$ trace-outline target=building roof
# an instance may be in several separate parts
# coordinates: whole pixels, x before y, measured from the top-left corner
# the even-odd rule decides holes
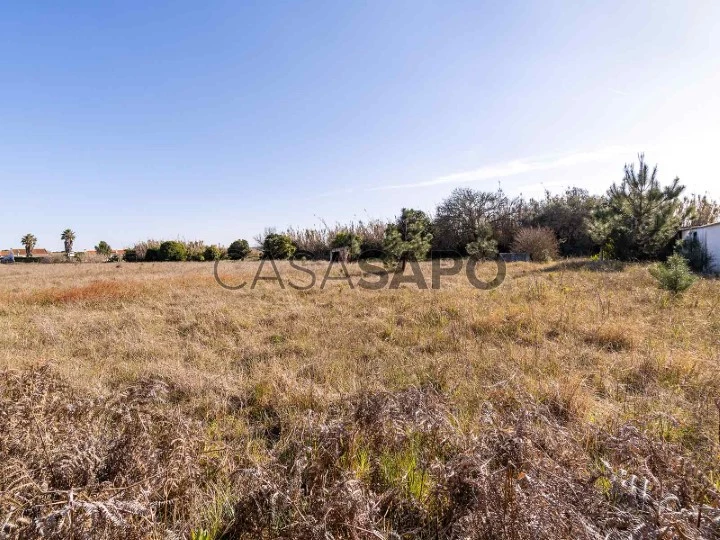
[[[708,228],[718,226],[720,226],[720,221],[712,223],[703,225],[693,226],[683,227],[679,230],[684,231],[698,229],[704,228]]]
[[[11,251],[15,257],[24,257],[26,253],[25,248],[13,248],[10,250],[0,250],[0,256],[4,256],[9,255]],[[46,256],[50,254],[50,252],[43,248],[32,248],[32,256],[35,257],[42,256]]]

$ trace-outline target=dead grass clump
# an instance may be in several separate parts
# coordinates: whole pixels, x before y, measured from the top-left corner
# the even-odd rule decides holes
[[[590,400],[582,380],[570,380],[562,380],[552,384],[546,384],[540,389],[539,402],[546,407],[551,416],[563,425],[571,421],[581,421],[590,407]]]
[[[148,533],[176,530],[193,517],[189,513],[193,505],[200,468],[197,425],[184,416],[159,409],[170,391],[164,383],[153,382],[130,388],[114,397],[93,399],[77,395],[46,367],[23,372],[4,372],[0,378],[0,479],[1,537],[100,538],[145,538]]]
[[[628,325],[612,324],[604,324],[585,332],[585,342],[608,352],[619,352],[633,350],[636,346],[636,339],[632,332],[632,328]]]
[[[628,370],[620,379],[624,384],[628,391],[634,393],[642,393],[647,391],[651,387],[657,384],[659,373],[659,368],[657,359],[651,358],[643,358],[637,365],[631,366]]]
[[[404,538],[433,539],[472,538],[491,539],[622,538],[634,531],[644,531],[644,537],[704,538],[720,533],[720,510],[705,501],[714,496],[710,483],[686,479],[672,463],[688,463],[680,447],[664,448],[647,438],[627,436],[639,431],[628,425],[615,434],[601,431],[591,454],[581,434],[564,426],[547,406],[523,399],[524,407],[513,414],[485,407],[485,428],[472,435],[460,433],[455,426],[445,398],[433,390],[412,388],[398,393],[364,393],[349,401],[331,405],[329,416],[309,415],[274,447],[270,464],[243,471],[243,485],[249,486],[235,508],[231,534],[238,538]],[[639,471],[647,469],[652,480],[641,479]]]
[[[470,324],[470,332],[479,339],[502,341],[510,340],[518,343],[535,344],[540,337],[540,325],[533,315],[522,308],[513,307],[505,311],[500,310],[475,318]]]

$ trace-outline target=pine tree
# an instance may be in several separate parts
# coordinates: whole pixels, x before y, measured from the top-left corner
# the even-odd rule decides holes
[[[604,246],[612,246],[614,256],[622,260],[646,260],[659,258],[672,247],[672,242],[683,220],[680,197],[684,189],[677,176],[668,187],[662,188],[657,178],[657,165],[651,172],[644,159],[644,155],[640,153],[638,171],[633,164],[626,164],[624,179],[620,185],[615,184],[608,190],[606,202],[595,215],[596,222],[591,229],[596,240],[601,240]]]
[[[422,211],[403,208],[401,215],[394,224],[388,225],[383,242],[383,249],[390,260],[395,261],[400,261],[403,272],[408,258],[421,260],[425,258],[430,249],[433,237],[431,230],[431,222],[428,216]]]

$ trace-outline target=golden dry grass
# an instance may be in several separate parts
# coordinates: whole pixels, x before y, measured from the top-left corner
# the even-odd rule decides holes
[[[462,276],[444,277],[442,290],[351,290],[345,281],[329,281],[325,290],[281,290],[276,282],[259,282],[255,290],[226,291],[214,282],[210,263],[19,265],[0,267],[1,382],[0,475],[0,536],[161,537],[168,532],[200,538],[310,538],[593,538],[637,536],[675,538],[706,538],[720,531],[720,428],[715,400],[720,398],[720,281],[702,280],[683,297],[674,298],[657,288],[643,265],[617,269],[580,261],[565,265],[512,264],[504,285],[493,291],[474,290]],[[252,282],[257,263],[221,264],[226,282]],[[280,262],[283,278],[307,284],[306,275]],[[320,283],[326,266],[314,262]],[[357,283],[361,271],[353,265],[350,277]]]

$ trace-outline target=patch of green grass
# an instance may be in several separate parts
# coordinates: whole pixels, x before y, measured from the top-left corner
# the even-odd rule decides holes
[[[420,442],[418,438],[410,438],[408,446],[399,451],[387,450],[381,454],[379,461],[380,472],[384,483],[388,486],[401,489],[406,495],[412,497],[421,502],[425,501],[430,493],[431,483],[430,475],[421,464],[420,453]]]
[[[351,471],[354,477],[359,480],[365,480],[370,476],[371,468],[370,451],[361,441],[353,440],[348,449],[340,458],[340,466],[345,469]]]

